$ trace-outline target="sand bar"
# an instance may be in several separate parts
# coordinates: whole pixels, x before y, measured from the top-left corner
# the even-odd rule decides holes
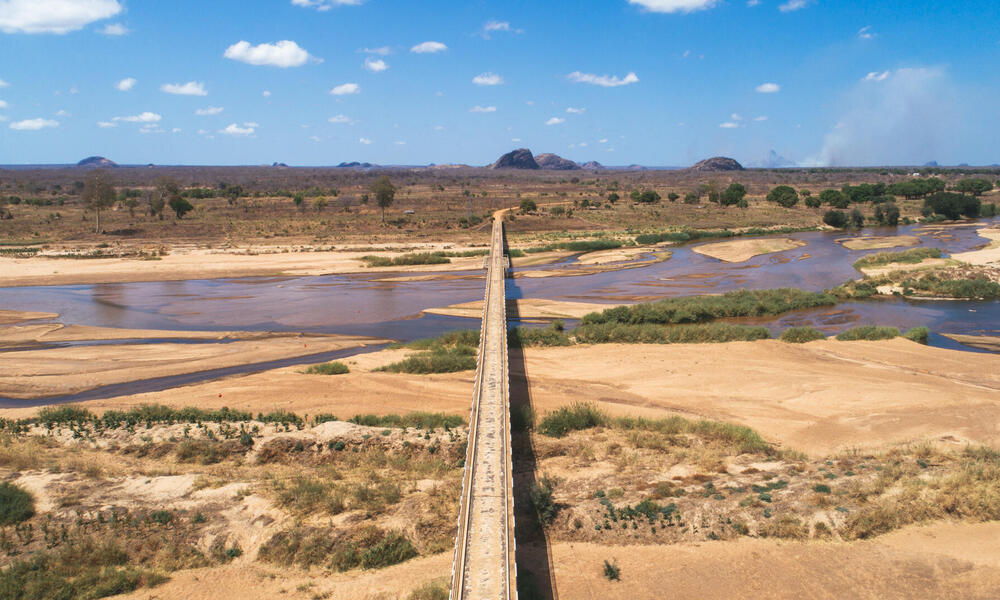
[[[859,250],[882,249],[900,247],[911,247],[921,244],[920,239],[916,236],[905,235],[901,236],[873,236],[842,238],[835,240],[845,247],[852,250]]]
[[[744,239],[710,243],[697,246],[691,249],[697,253],[728,262],[744,262],[756,256],[789,250],[805,246],[807,242],[785,238],[760,238],[758,239]]]

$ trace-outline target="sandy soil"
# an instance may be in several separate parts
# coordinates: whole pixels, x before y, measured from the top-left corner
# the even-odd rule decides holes
[[[573,318],[578,319],[589,313],[602,311],[616,306],[612,304],[606,304],[562,301],[543,299],[519,299],[507,301],[509,315],[515,310],[520,318]],[[445,307],[426,309],[424,313],[452,316],[478,318],[482,318],[482,300],[473,302],[456,304]]]
[[[791,542],[743,538],[738,541],[668,546],[607,546],[585,543],[558,543],[551,546],[559,598],[641,600],[668,597],[674,599],[743,598],[839,598],[880,599],[945,598],[982,599],[995,598],[1000,585],[1000,547],[996,544],[1000,523],[974,524],[937,523],[929,526],[910,527],[869,542]],[[614,559],[620,568],[621,581],[612,583],[603,577],[603,561]]]
[[[655,417],[677,414],[741,423],[755,428],[770,441],[817,457],[843,450],[928,439],[958,444],[969,442],[998,443],[1000,439],[1000,381],[995,356],[933,348],[897,339],[877,342],[842,342],[827,340],[798,345],[773,340],[699,345],[609,345],[530,349],[524,353],[533,404],[540,414],[577,401],[592,401],[613,413]],[[145,402],[217,408],[223,406],[256,412],[281,408],[302,413],[332,412],[344,418],[361,413],[387,414],[429,409],[467,416],[472,387],[473,372],[424,376],[368,372],[371,367],[397,360],[406,351],[392,350],[346,359],[353,372],[340,376],[303,375],[297,366],[159,392],[84,403],[93,410],[128,407]],[[0,417],[23,417],[34,413],[33,409],[0,410]],[[511,373],[516,379],[522,370],[517,353],[512,353]]]
[[[694,252],[728,262],[743,262],[755,256],[789,250],[800,247],[805,246],[807,242],[785,238],[761,238],[759,239],[735,240],[703,244],[692,248]]]
[[[985,228],[978,230],[978,234],[993,241],[987,248],[963,253],[959,253],[952,255],[953,259],[977,266],[995,264],[1000,264],[1000,229]]]
[[[650,253],[653,249],[646,247],[631,247],[585,253],[578,258],[577,263],[585,265],[600,265],[626,261],[635,259],[643,254]]]
[[[284,337],[326,337],[309,334],[274,332],[224,332],[202,331],[182,331],[123,329],[78,325],[66,325],[59,323],[47,323],[0,327],[0,347],[31,342],[45,343],[75,341],[138,339],[160,339],[164,338],[194,340],[247,340],[270,339]]]
[[[878,278],[896,272],[921,270],[931,268],[937,268],[951,266],[956,264],[955,260],[943,258],[928,258],[916,263],[892,263],[875,267],[868,267],[860,269],[863,274],[869,277]]]
[[[920,239],[916,236],[902,235],[904,236],[874,236],[843,238],[835,240],[845,247],[852,250],[887,249],[885,248],[906,247],[915,246],[920,244]]]
[[[157,260],[142,260],[131,258],[76,259],[38,257],[23,259],[0,257],[0,287],[15,286],[79,284],[144,281],[165,281],[255,276],[306,276],[338,273],[456,271],[475,269],[482,267],[482,257],[451,258],[451,264],[369,268],[360,260],[362,256],[374,254],[396,256],[403,252],[378,252],[376,248],[330,251],[291,251],[287,248],[265,247],[232,250],[174,247],[170,254]],[[410,251],[428,251],[442,249],[443,245],[425,244]],[[457,251],[469,248],[452,248]]]
[[[8,310],[0,310],[0,325],[4,325],[32,320],[45,319],[53,319],[58,317],[58,314],[52,313],[24,311]]]
[[[179,343],[100,345],[8,351],[0,354],[0,397],[25,398],[72,393],[106,385],[279,359],[367,345],[384,341],[350,336],[325,336],[291,337],[284,334],[278,337],[213,344],[187,344]],[[175,332],[162,332],[156,337],[175,337]],[[93,336],[85,339],[114,339],[114,336]]]

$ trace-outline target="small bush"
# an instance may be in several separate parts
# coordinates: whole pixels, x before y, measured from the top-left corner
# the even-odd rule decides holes
[[[863,340],[872,341],[890,339],[900,336],[900,331],[894,327],[874,326],[866,325],[852,328],[845,331],[837,335],[836,339],[842,341],[854,341]]]
[[[543,476],[540,480],[531,484],[529,493],[531,503],[539,523],[543,527],[550,524],[558,511],[558,507],[555,503],[553,497],[554,488],[556,484],[555,480],[551,478]]]
[[[305,372],[307,374],[336,375],[349,373],[349,368],[343,363],[335,361],[335,362],[324,363],[312,365],[307,368]]]
[[[779,340],[789,343],[804,343],[817,340],[825,339],[826,335],[810,326],[803,327],[791,327],[782,332]]]
[[[447,264],[452,261],[441,253],[411,253],[390,258],[382,256],[368,255],[361,257],[368,267],[408,266],[417,265]]]
[[[569,432],[591,428],[606,423],[606,416],[592,404],[579,403],[568,407],[563,407],[545,415],[538,426],[538,432],[551,437],[563,437]]]
[[[904,337],[915,342],[926,345],[928,341],[930,330],[926,327],[913,327],[903,334]]]
[[[449,600],[449,585],[445,582],[428,582],[411,591],[406,600]]]
[[[13,525],[31,518],[35,514],[34,499],[30,493],[19,486],[5,481],[0,484],[0,526]]]
[[[858,260],[853,264],[854,268],[859,270],[863,268],[881,266],[889,264],[915,264],[929,258],[940,258],[942,255],[942,250],[935,248],[914,248],[905,251],[897,252],[882,252],[868,255]]]
[[[831,493],[831,489],[829,485],[823,484],[817,484],[813,486],[813,491],[817,493],[826,494]]]
[[[614,560],[611,561],[605,560],[603,567],[603,573],[606,579],[610,581],[620,581],[620,569]]]

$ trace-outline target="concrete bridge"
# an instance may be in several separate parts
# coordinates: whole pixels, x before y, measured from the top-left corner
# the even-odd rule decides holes
[[[510,259],[504,255],[502,210],[494,215],[490,253],[486,261],[486,287],[464,474],[450,596],[451,600],[510,600],[516,598],[516,579],[512,464],[511,459],[508,360],[506,324],[505,281]]]

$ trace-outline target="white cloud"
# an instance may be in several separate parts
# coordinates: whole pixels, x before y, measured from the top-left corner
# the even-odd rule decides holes
[[[393,142],[396,145],[406,145],[406,141],[398,140]]]
[[[225,109],[222,107],[210,106],[205,108],[196,110],[195,114],[199,116],[208,116],[220,114]]]
[[[309,8],[314,8],[320,12],[324,12],[330,10],[335,6],[352,5],[358,5],[362,4],[363,0],[291,0],[291,4],[297,6]]]
[[[112,128],[117,127],[117,123],[113,122],[105,121],[100,121],[96,123],[99,128]]]
[[[171,94],[180,95],[207,96],[207,92],[204,87],[204,83],[200,82],[191,81],[183,84],[163,84],[160,88],[161,91]]]
[[[0,79],[0,88],[8,87],[10,84],[4,80],[2,79]]]
[[[871,31],[871,26],[865,26],[858,31],[857,36],[861,39],[872,39],[877,35]]]
[[[389,46],[381,46],[383,47],[370,48],[366,47],[360,50],[360,52],[369,54],[373,54],[377,55],[386,56],[390,54],[392,50]]]
[[[144,125],[139,129],[139,133],[143,134],[156,133],[165,133],[165,130],[154,124]]]
[[[474,77],[472,81],[475,85],[484,86],[494,86],[503,84],[504,82],[503,78],[499,75],[491,72],[484,72]]]
[[[871,81],[880,82],[886,80],[890,75],[890,71],[885,71],[880,73],[878,72],[870,72],[861,80],[866,81]]]
[[[10,123],[9,128],[15,130],[39,130],[45,128],[57,127],[59,124],[57,121],[43,118],[34,118]]]
[[[576,71],[567,75],[568,79],[576,83],[583,83],[605,87],[615,87],[633,84],[640,81],[634,72],[630,72],[624,77],[601,75],[586,73]]]
[[[26,33],[30,34],[43,33],[63,34],[80,29],[93,22],[111,17],[121,12],[122,7],[117,0],[2,0],[0,4],[0,31],[7,33]]]
[[[364,137],[359,138],[359,143],[363,144],[368,145],[372,144],[372,140]]]
[[[352,124],[353,120],[343,114],[338,114],[328,119],[329,123],[340,124]]]
[[[8,103],[2,100],[0,100],[0,109],[5,109],[9,107]]]
[[[312,56],[295,42],[290,40],[283,40],[273,43],[262,43],[255,46],[246,41],[240,41],[228,47],[224,53],[224,57],[230,59],[258,66],[272,66],[283,68],[302,66],[311,59],[318,62],[322,62],[322,60]]]
[[[426,41],[412,47],[409,52],[416,53],[435,53],[447,50],[447,46],[443,43],[435,41]]]
[[[710,9],[718,3],[718,0],[628,0],[630,4],[638,5],[648,11],[662,13],[688,13],[696,11]]]
[[[485,106],[485,107],[477,105],[471,108],[469,112],[478,113],[489,113],[496,112],[497,108],[494,106]]]
[[[734,121],[741,121],[743,120],[742,116],[737,113],[732,113],[731,116],[731,120]]]
[[[600,144],[604,144],[608,142],[608,140],[607,138],[603,138],[598,141]]]
[[[130,31],[125,26],[120,23],[111,23],[104,26],[99,32],[104,35],[111,36],[122,36],[127,35]]]
[[[545,124],[548,125],[555,125],[565,123],[566,119],[557,117],[552,117],[547,120]]]
[[[78,94],[79,91],[77,87],[75,85],[70,87],[69,92],[72,95]]]
[[[316,143],[322,142],[322,138],[314,135],[307,138],[310,139],[311,141],[318,142]]]
[[[567,107],[566,112],[569,114],[583,114],[586,110],[585,108],[581,108]]]
[[[70,113],[65,110],[61,109],[56,112],[56,116],[63,117],[69,117]],[[5,105],[0,100],[0,108],[3,108]]]
[[[760,4],[760,0],[747,0],[747,6],[750,7],[754,7]]]
[[[174,127],[176,128],[172,128],[171,133],[175,133],[173,134],[180,133],[182,130],[179,128]]]
[[[516,34],[523,34],[525,30],[512,28],[509,22],[505,21],[490,20],[486,22],[478,33],[483,39],[490,39],[491,33],[498,32],[512,32]]]
[[[577,144],[580,147],[587,147],[588,145],[588,143],[586,142],[581,142]]]
[[[754,118],[754,121],[759,122],[767,121],[769,117],[765,116],[759,116]]]
[[[755,91],[759,93],[776,93],[780,91],[781,87],[775,83],[767,82],[756,86]]]
[[[248,122],[242,125],[242,127],[234,123],[219,131],[219,133],[236,136],[246,136],[253,135],[258,126],[256,123]]]
[[[269,90],[265,90],[262,92],[262,96],[266,98],[267,98],[271,97],[271,93]]]
[[[356,83],[345,83],[334,87],[330,90],[330,94],[339,96],[342,95],[348,95],[360,93],[360,86]]]
[[[138,81],[134,78],[129,77],[121,80],[115,86],[117,90],[122,91],[128,91],[132,89]]]
[[[138,115],[130,116],[125,116],[113,117],[113,121],[135,122],[142,123],[152,123],[159,122],[163,117],[159,114],[147,111]]]
[[[384,71],[389,68],[388,64],[382,59],[376,59],[372,57],[367,57],[363,65],[365,69],[376,73]]]
[[[783,4],[778,7],[781,12],[789,12],[798,10],[805,7],[808,3],[808,0],[789,0]]]
[[[721,128],[728,129],[738,128],[739,127],[738,123],[732,122],[726,122],[719,124],[720,129]]]

